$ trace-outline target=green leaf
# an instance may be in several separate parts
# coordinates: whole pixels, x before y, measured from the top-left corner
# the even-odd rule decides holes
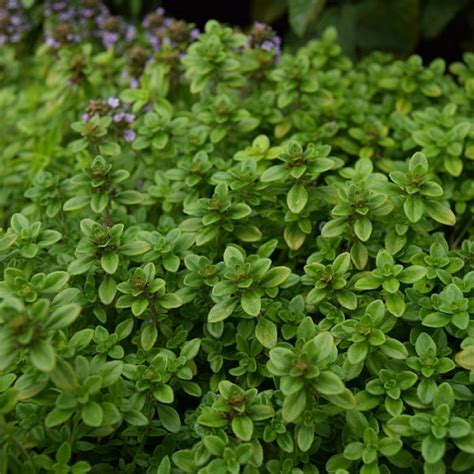
[[[405,313],[406,305],[404,297],[402,291],[398,291],[395,293],[390,293],[386,294],[385,299],[387,310],[392,314],[397,317],[401,316]]]
[[[272,166],[264,171],[260,178],[262,182],[271,182],[280,180],[284,180],[289,174],[285,165],[276,165]]]
[[[187,360],[191,360],[195,358],[199,352],[199,350],[201,346],[201,341],[199,338],[195,338],[186,342],[182,347],[180,353],[180,355],[186,358]]]
[[[101,283],[98,290],[99,298],[103,304],[107,305],[111,304],[115,297],[117,290],[117,285],[114,279],[110,277],[106,277]]]
[[[454,439],[462,438],[469,435],[471,431],[471,426],[469,422],[458,417],[452,417],[449,427],[449,436]],[[474,451],[474,446],[473,449]]]
[[[355,220],[354,227],[354,231],[357,237],[363,242],[368,241],[372,233],[372,223],[368,217],[364,216]]]
[[[76,196],[66,201],[63,206],[63,210],[67,212],[75,211],[83,208],[89,204],[90,202],[90,197],[88,196]]]
[[[179,433],[181,426],[181,421],[178,412],[174,408],[169,406],[159,405],[158,408],[158,412],[159,418],[164,428],[173,433]]]
[[[308,199],[308,193],[305,187],[300,183],[295,183],[290,190],[287,196],[287,204],[291,212],[298,214],[302,212],[307,203]]]
[[[306,234],[302,232],[298,225],[295,225],[295,222],[286,226],[284,230],[284,238],[286,243],[291,250],[299,250],[304,243],[306,239]]]
[[[336,298],[339,304],[345,308],[352,310],[356,309],[357,305],[357,299],[356,295],[352,292],[348,290],[341,290],[336,293]]]
[[[228,422],[221,413],[215,411],[210,408],[205,408],[201,414],[198,418],[198,423],[203,425],[217,428],[225,426],[229,423]]]
[[[157,400],[162,403],[172,403],[174,400],[174,394],[173,390],[168,384],[164,384],[162,383],[155,387],[153,391],[153,395],[156,399]]]
[[[48,341],[44,340],[40,340],[30,347],[29,352],[29,356],[30,360],[35,367],[39,370],[43,372],[50,372],[54,369],[56,362],[56,354],[54,349]]]
[[[151,302],[147,299],[141,298],[136,298],[136,299],[129,295],[124,295],[119,297],[116,303],[116,308],[124,308],[131,307],[133,315],[138,317],[144,313],[148,308]]]
[[[91,208],[94,213],[98,214],[103,213],[109,203],[109,197],[107,194],[103,194],[97,193],[92,196],[90,203]]]
[[[116,253],[107,253],[103,255],[102,255],[100,263],[103,270],[109,274],[114,274],[117,270],[119,263],[119,255]]]
[[[447,204],[446,204],[433,201],[426,204],[426,209],[430,217],[441,224],[453,226],[456,222],[456,217]]]
[[[43,248],[51,245],[57,242],[62,238],[62,234],[60,232],[53,230],[44,230],[40,235],[38,239],[38,245]]]
[[[240,241],[247,242],[254,242],[259,241],[262,237],[262,233],[259,228],[253,225],[246,224],[235,228],[235,234]]]
[[[77,303],[72,303],[60,307],[53,311],[49,317],[46,326],[48,329],[55,330],[64,328],[69,326],[76,320],[79,315],[81,311],[81,307]]]
[[[347,352],[348,361],[352,364],[357,364],[365,360],[368,354],[369,347],[366,342],[359,342],[351,344]]]
[[[273,407],[268,405],[259,404],[255,404],[250,407],[249,412],[250,417],[251,416],[252,420],[257,421],[265,420],[272,417],[275,413]]]
[[[363,443],[359,442],[352,442],[346,446],[343,453],[344,457],[345,458],[352,461],[356,461],[362,458],[363,453],[365,447]]]
[[[20,399],[20,392],[15,388],[9,388],[0,395],[0,415],[6,414],[14,409],[18,400]]]
[[[474,370],[474,345],[469,345],[455,355],[455,362],[461,367],[467,370]]]
[[[126,422],[134,426],[147,426],[149,423],[148,418],[139,411],[137,410],[132,410],[122,414]]]
[[[419,221],[423,215],[424,210],[424,206],[422,201],[419,197],[410,195],[405,199],[403,207],[406,215],[410,222],[415,223]]]
[[[168,293],[158,298],[158,305],[166,309],[171,309],[180,307],[183,303],[180,297],[177,295],[173,293]]]
[[[451,317],[447,314],[439,312],[433,312],[423,317],[422,322],[423,325],[428,327],[439,328],[447,326],[450,323]]]
[[[259,285],[263,288],[272,288],[280,286],[281,284],[285,282],[291,273],[291,270],[286,267],[283,266],[279,267],[274,267],[267,271],[263,278],[261,280]]]
[[[87,426],[93,427],[97,427],[101,426],[103,418],[103,412],[102,408],[98,403],[93,401],[90,401],[84,405],[81,412],[82,419]]]
[[[66,285],[70,278],[70,276],[67,272],[61,271],[57,271],[51,273],[47,275],[44,281],[43,292],[46,293],[57,293]]]
[[[413,436],[413,430],[410,424],[411,417],[408,415],[398,415],[388,420],[387,425],[390,430],[396,434],[403,436]]]
[[[350,252],[351,259],[355,266],[358,270],[362,270],[366,267],[368,259],[368,253],[367,248],[362,242],[358,241],[352,245]]]
[[[404,269],[397,277],[402,283],[412,284],[422,279],[427,273],[427,268],[417,265],[413,265]]]
[[[321,230],[321,236],[328,238],[339,237],[343,234],[346,227],[346,218],[336,218],[329,221],[325,224]]]
[[[195,472],[194,455],[194,451],[188,449],[184,449],[186,450],[181,450],[174,453],[173,452],[172,459],[175,465],[186,474]]]
[[[455,439],[454,442],[458,448],[462,450],[466,455],[468,454],[473,455],[474,453],[474,432],[471,432],[470,434],[464,437]]]
[[[381,347],[380,345],[380,350],[386,355],[391,358],[400,360],[404,359],[408,356],[408,352],[406,348],[403,343],[393,338],[387,337],[385,342]]]
[[[122,255],[134,257],[135,256],[141,255],[145,253],[150,249],[150,245],[146,242],[142,241],[135,241],[126,243],[119,248],[119,250]]]
[[[277,327],[273,322],[265,318],[261,318],[258,322],[255,329],[255,334],[257,339],[263,346],[267,348],[271,348],[275,346],[277,342]]]
[[[107,387],[112,385],[120,379],[123,369],[124,365],[122,361],[111,361],[105,363],[100,369],[98,373],[102,377],[101,387]]]
[[[154,346],[158,336],[158,331],[155,324],[150,324],[145,327],[141,333],[140,340],[142,348],[146,351],[150,351]]]
[[[170,460],[168,456],[164,456],[161,460],[157,470],[156,469],[156,474],[171,474],[171,464]]]
[[[446,446],[444,440],[435,438],[434,436],[430,434],[423,439],[421,447],[422,455],[426,462],[433,464],[437,462],[443,458],[445,452]]]
[[[99,146],[99,150],[102,155],[109,156],[116,156],[120,155],[121,151],[121,148],[119,144],[114,142],[105,142]]]
[[[242,219],[250,215],[252,211],[252,209],[247,204],[243,203],[237,203],[233,205],[232,205],[229,211],[229,214],[232,219],[237,220]]]
[[[79,275],[88,272],[93,266],[96,260],[92,257],[86,257],[77,259],[70,263],[67,269],[68,273],[72,275]]]
[[[356,289],[361,290],[370,290],[378,288],[381,284],[381,281],[376,277],[371,275],[360,278],[356,281],[354,285]]]
[[[221,301],[212,307],[208,315],[208,323],[216,323],[224,320],[228,318],[233,312],[238,302],[233,298],[228,298]]]
[[[286,374],[288,365],[292,358],[293,353],[290,349],[282,347],[276,347],[270,350],[270,356],[269,369],[273,374],[278,375],[282,375]]]
[[[301,415],[305,409],[306,405],[306,394],[305,390],[300,390],[296,392],[285,397],[283,404],[282,415],[284,420],[290,423],[295,421]]]
[[[237,437],[243,441],[248,441],[252,438],[254,427],[252,419],[248,416],[244,416],[240,415],[242,416],[237,416],[233,418],[231,424],[232,430]]]
[[[297,434],[297,443],[300,450],[304,452],[308,451],[311,447],[313,443],[314,439],[314,430],[313,426],[307,426],[303,425],[298,428]]]
[[[338,395],[344,391],[344,384],[341,380],[337,375],[330,371],[323,371],[313,382],[314,387],[323,395]]]
[[[335,273],[339,275],[345,275],[345,274],[350,268],[351,263],[350,255],[348,252],[344,252],[337,256],[334,260],[333,265],[332,263],[332,268]]]
[[[356,404],[356,399],[352,393],[349,389],[345,388],[340,394],[334,395],[325,395],[326,400],[327,399],[334,405],[345,410],[351,410],[355,408]]]
[[[307,352],[311,357],[317,363],[326,359],[331,356],[335,349],[335,344],[333,335],[329,331],[325,331],[320,333],[312,339],[306,343],[303,347],[303,351]]]
[[[45,420],[45,426],[48,428],[52,428],[61,424],[67,421],[71,416],[74,412],[74,409],[64,409],[54,408],[47,416]]]
[[[261,307],[261,296],[257,290],[245,290],[242,294],[240,301],[242,308],[248,315],[252,316],[256,316],[260,313]]]
[[[66,441],[66,442],[62,443],[58,450],[56,454],[56,459],[59,463],[63,464],[67,464],[69,461],[71,457],[71,445],[70,443]]]
[[[140,192],[133,190],[127,190],[118,194],[117,199],[121,204],[128,205],[132,205],[137,204],[143,201],[144,197],[143,196]]]

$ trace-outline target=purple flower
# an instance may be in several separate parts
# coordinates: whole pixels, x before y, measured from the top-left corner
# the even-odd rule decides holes
[[[133,40],[135,35],[135,30],[134,26],[130,25],[128,25],[126,29],[126,33],[125,38],[126,36],[126,41],[129,42]]]
[[[151,35],[149,35],[149,40],[150,44],[155,51],[158,51],[160,48],[160,43],[159,39],[155,36]]]
[[[162,8],[158,8],[158,9],[151,13],[146,16],[143,22],[143,26],[146,28],[152,29],[152,30],[158,27],[162,24],[164,18],[165,12],[166,11]]]
[[[21,24],[22,20],[19,15],[13,15],[10,17],[10,21],[12,25],[17,26]]]
[[[17,43],[20,41],[29,28],[28,23],[21,6],[19,2],[15,0],[9,0],[8,2],[0,1],[0,44]]]
[[[199,29],[197,28],[193,28],[195,29],[192,29],[189,36],[190,36],[190,40],[193,41],[197,39],[200,35],[201,34]]]
[[[122,113],[118,113],[113,116],[113,121],[116,123],[123,121],[125,116],[125,113],[121,112]]]
[[[118,41],[119,37],[118,33],[110,32],[104,32],[102,37],[104,46],[107,48],[111,47]]]
[[[268,40],[265,40],[260,46],[261,49],[265,51],[271,51],[275,48],[275,44],[272,42]]]
[[[90,119],[90,115],[88,113],[84,113],[81,118],[82,118],[83,123],[84,122],[88,122]]]
[[[135,115],[130,113],[126,113],[125,115],[124,113],[124,120],[129,123],[132,123],[134,121],[135,117]]]
[[[120,102],[118,98],[114,97],[109,97],[107,100],[107,104],[112,108],[117,108],[120,104]]]
[[[134,140],[136,136],[135,132],[134,131],[130,129],[126,129],[123,134],[125,141],[130,142]]]
[[[249,32],[247,39],[246,47],[256,49],[260,49],[267,52],[273,52],[275,55],[275,59],[279,59],[281,39],[269,25],[261,22],[255,22]]]

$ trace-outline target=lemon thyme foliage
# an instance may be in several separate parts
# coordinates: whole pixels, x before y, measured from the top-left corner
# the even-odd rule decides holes
[[[343,55],[332,28],[295,52],[284,51],[271,27],[258,23],[244,33],[210,20],[202,32],[158,9],[133,28],[97,1],[71,2],[45,1],[45,43],[29,53],[20,46],[26,29],[19,1],[0,2],[0,11],[8,11],[0,29],[0,166],[0,473],[75,473],[239,474],[470,473],[474,470],[474,266],[473,59],[447,66],[440,58],[426,65],[416,55],[404,60],[376,52],[355,63]]]

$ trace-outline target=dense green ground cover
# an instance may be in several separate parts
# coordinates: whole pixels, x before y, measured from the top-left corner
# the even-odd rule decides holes
[[[257,24],[247,36],[211,21],[201,34],[185,23],[162,23],[144,26],[128,38],[125,24],[118,37],[98,33],[95,44],[59,34],[57,22],[33,56],[21,56],[21,46],[6,44],[0,50],[0,307],[0,473],[264,473],[471,473],[474,468],[474,323],[474,250],[472,216],[474,196],[474,56],[447,67],[441,59],[424,66],[416,55],[400,61],[378,52],[355,64],[341,54],[333,29],[293,54],[280,53],[278,40],[269,28]]]

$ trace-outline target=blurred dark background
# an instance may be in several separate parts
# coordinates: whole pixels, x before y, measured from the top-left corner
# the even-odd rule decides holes
[[[318,36],[325,27],[332,24],[338,29],[340,41],[346,53],[354,58],[376,49],[388,51],[403,57],[416,52],[428,60],[439,56],[451,61],[460,59],[464,51],[474,51],[474,0],[250,0],[228,1],[202,0],[198,1],[180,0],[109,0],[110,8],[119,13],[137,18],[162,5],[169,15],[194,22],[201,28],[209,18],[213,18],[246,29],[255,19],[270,23],[285,40],[287,45],[297,45]]]
[[[227,1],[205,0],[106,0],[111,11],[137,21],[159,6],[164,7],[168,15],[191,22],[202,28],[207,20],[213,18],[229,24],[239,26],[244,30],[256,20],[270,23],[283,38],[287,46],[296,46],[318,36],[328,25],[334,25],[338,30],[340,42],[346,54],[355,59],[373,50],[388,51],[402,58],[416,52],[428,61],[436,57],[444,57],[448,62],[460,59],[464,51],[474,51],[474,0],[249,0]],[[35,0],[23,0],[33,4]]]

